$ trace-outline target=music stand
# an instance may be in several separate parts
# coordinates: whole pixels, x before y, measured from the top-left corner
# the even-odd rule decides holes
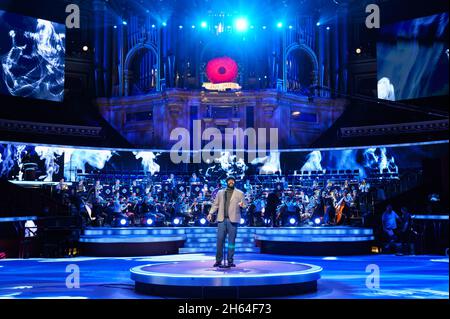
[[[228,266],[227,252],[227,248],[224,242],[223,249],[223,257],[222,264],[217,267],[220,268],[230,268],[229,264]]]

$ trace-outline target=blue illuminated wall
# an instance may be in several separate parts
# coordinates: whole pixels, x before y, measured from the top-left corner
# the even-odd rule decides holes
[[[0,54],[1,66],[0,93],[16,96],[57,101],[62,101],[64,97],[65,46],[65,26],[45,20],[10,13],[0,10]]]

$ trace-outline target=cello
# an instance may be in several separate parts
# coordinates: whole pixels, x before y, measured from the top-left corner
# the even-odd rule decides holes
[[[341,223],[342,221],[343,214],[346,204],[344,198],[345,200],[345,196],[344,196],[334,205],[335,211],[335,225],[337,225]],[[336,202],[336,198],[334,193],[332,193],[333,200]]]

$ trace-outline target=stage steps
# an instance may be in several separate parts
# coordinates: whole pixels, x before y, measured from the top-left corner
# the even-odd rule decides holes
[[[267,251],[269,246],[280,245],[287,248],[295,244],[299,247],[291,247],[291,251],[299,251],[305,247],[312,249],[314,245],[321,246],[313,251],[309,250],[307,254],[312,254],[320,248],[327,249],[321,253],[332,254],[337,253],[341,246],[360,246],[365,249],[374,239],[373,229],[347,226],[321,227],[307,227],[283,227],[279,228],[259,227],[239,227],[235,245],[236,253],[250,252],[255,253]],[[147,249],[158,246],[165,247],[172,244],[170,253],[215,253],[217,228],[212,226],[208,227],[132,227],[111,228],[103,227],[85,229],[79,241],[86,246],[106,247],[108,244],[116,247],[129,245],[130,246],[117,248],[118,252],[133,248],[140,245],[147,245]],[[341,252],[346,252],[351,250],[344,248]],[[145,249],[141,253],[146,254]]]
[[[179,253],[216,253],[216,241],[217,227],[193,227],[191,228],[185,228],[186,241],[183,247],[179,249]],[[256,228],[252,227],[239,227],[235,245],[236,253],[242,252],[259,253],[260,251],[259,247],[256,247],[255,240],[255,234]],[[228,244],[226,240],[226,248]]]

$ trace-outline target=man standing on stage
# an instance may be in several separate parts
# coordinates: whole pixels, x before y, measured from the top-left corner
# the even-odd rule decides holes
[[[228,263],[228,267],[236,267],[233,262],[235,246],[235,241],[237,233],[237,228],[240,222],[241,217],[240,213],[240,209],[246,207],[244,193],[240,190],[235,188],[235,177],[228,177],[226,180],[227,185],[226,189],[223,189],[218,192],[213,204],[207,217],[208,221],[211,221],[214,213],[218,210],[217,220],[218,224],[217,239],[217,245],[216,262],[213,267],[217,267],[220,266],[223,259],[223,249],[226,237],[228,234],[228,254],[227,259]]]

